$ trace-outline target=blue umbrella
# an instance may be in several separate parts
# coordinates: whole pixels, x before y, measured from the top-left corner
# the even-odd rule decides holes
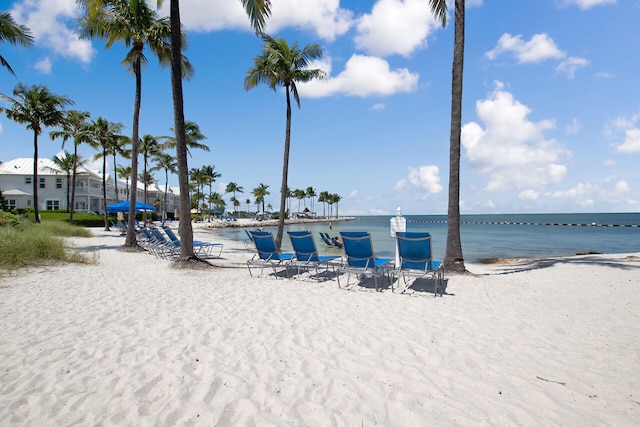
[[[108,213],[127,212],[129,211],[130,204],[128,200],[109,205],[107,205],[106,210]],[[156,209],[153,206],[139,202],[136,202],[135,207],[135,211],[152,211]]]

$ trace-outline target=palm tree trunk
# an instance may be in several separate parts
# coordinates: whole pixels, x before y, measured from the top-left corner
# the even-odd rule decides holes
[[[69,211],[70,205],[70,185],[71,177],[69,173],[68,173],[66,177],[66,207],[67,211]]]
[[[165,188],[163,204],[163,212],[162,223],[164,226],[167,215],[166,208],[167,197],[168,185],[168,169],[165,169]]]
[[[33,189],[34,211],[35,219],[36,223],[40,223],[38,201],[38,144],[37,133],[34,129],[34,160],[33,183]]]
[[[75,202],[76,179],[77,163],[77,153],[78,145],[74,140],[74,152],[73,165],[72,178],[71,201],[71,205],[69,208],[69,223],[73,225],[73,217]]]
[[[117,167],[116,162],[117,158],[117,154],[114,150],[113,156],[113,160],[114,160],[113,164],[114,172],[114,183],[115,199],[115,203],[119,202],[118,188],[117,183]]]
[[[284,152],[283,161],[282,179],[279,216],[278,227],[276,239],[276,247],[280,250],[283,236],[285,217],[286,216],[285,211],[286,201],[288,186],[288,169],[290,146],[291,114],[290,93],[288,84],[285,86],[287,106],[286,115],[286,131]]]
[[[132,144],[131,161],[132,175],[129,200],[129,207],[127,232],[124,246],[129,247],[133,247],[137,245],[135,233],[135,224],[136,212],[135,207],[137,199],[138,154],[138,146],[139,120],[141,101],[141,66],[138,60],[134,65],[136,80],[136,90],[134,104],[134,109],[132,129]]]
[[[182,59],[181,50],[181,29],[179,7],[179,0],[171,0],[170,11],[171,35],[171,72],[172,92],[174,111],[174,124],[176,140],[176,149],[180,195],[180,212],[179,231],[181,243],[180,260],[187,260],[196,258],[193,249],[193,232],[190,217],[189,173],[188,166],[184,114],[181,63]]]
[[[107,202],[106,179],[106,158],[107,154],[104,150],[102,158],[103,158],[102,172],[103,178],[102,176],[103,198],[103,207],[104,213],[103,211],[105,231],[109,231],[110,229],[108,219],[108,214],[106,208]]]
[[[463,74],[464,50],[465,0],[455,0],[454,48],[454,53],[452,69],[452,92],[451,113],[449,190],[446,253],[444,261],[445,268],[449,271],[462,273],[466,271],[463,258],[460,234],[460,210],[459,206],[460,190],[460,162],[462,107]]]

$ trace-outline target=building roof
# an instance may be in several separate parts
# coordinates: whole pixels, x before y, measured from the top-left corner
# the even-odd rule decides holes
[[[33,158],[17,158],[0,164],[0,175],[33,175]],[[52,160],[47,158],[38,158],[38,174],[43,176],[47,175],[52,176],[61,175],[65,175],[64,171],[60,171]],[[101,178],[101,175],[93,171],[87,169],[79,165],[78,172],[87,173],[96,177]]]

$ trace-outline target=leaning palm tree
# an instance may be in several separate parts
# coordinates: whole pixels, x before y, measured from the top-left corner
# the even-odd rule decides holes
[[[155,155],[154,158],[155,166],[149,170],[151,171],[162,170],[165,172],[165,185],[163,205],[163,210],[162,223],[164,224],[167,215],[166,210],[167,203],[168,183],[168,176],[170,172],[175,174],[177,171],[177,163],[176,158],[168,154],[162,152]]]
[[[135,94],[131,144],[131,159],[132,173],[134,177],[138,175],[138,141],[142,80],[142,67],[148,62],[143,50],[147,47],[158,57],[161,67],[171,64],[171,55],[172,29],[168,19],[159,17],[157,13],[149,7],[145,0],[77,0],[84,8],[85,14],[80,25],[82,36],[91,38],[96,37],[106,39],[105,47],[109,48],[115,43],[120,41],[124,42],[127,48],[131,47],[122,63],[135,75],[136,94]],[[132,179],[131,200],[129,211],[129,222],[124,247],[137,247],[134,225],[136,194],[134,186],[138,183]],[[180,68],[180,76],[189,78],[193,74],[193,70],[186,57],[180,55],[177,63]],[[185,37],[179,24],[173,34],[178,41]]]
[[[0,42],[6,41],[14,45],[19,45],[25,47],[31,47],[34,43],[34,39],[30,32],[30,29],[26,26],[17,24],[9,12],[2,12],[0,15]],[[6,68],[11,74],[15,76],[15,73],[12,68],[2,55],[0,55],[0,65]]]
[[[187,159],[187,152],[181,72],[181,64],[183,40],[180,36],[181,23],[180,16],[179,0],[170,0],[171,48],[171,71],[172,93],[174,112],[174,128],[176,139],[176,150],[178,166],[178,172],[180,195],[180,211],[185,213],[190,211],[189,180],[189,171]],[[257,33],[261,33],[264,27],[267,18],[270,14],[270,0],[240,0],[249,18],[251,26],[255,29]],[[180,237],[182,242],[179,260],[184,261],[195,258],[192,245],[193,233],[190,221],[180,221],[179,228]],[[158,7],[162,4],[164,0],[157,0]]]
[[[463,258],[460,234],[460,209],[459,205],[460,191],[460,162],[461,140],[463,75],[464,55],[465,5],[465,0],[455,0],[454,43],[454,51],[452,69],[452,89],[450,135],[450,157],[448,203],[446,252],[444,260],[445,268],[449,271],[462,273],[466,271]],[[433,14],[440,20],[443,26],[446,24],[447,5],[445,0],[428,0]]]
[[[91,125],[92,138],[90,145],[95,149],[103,150],[94,156],[95,160],[102,158],[102,175],[103,205],[103,211],[105,231],[110,231],[109,225],[108,214],[106,208],[107,203],[106,176],[106,165],[107,158],[110,154],[110,149],[114,140],[121,137],[120,133],[123,128],[123,124],[110,122],[102,117],[98,117]],[[135,227],[131,223],[130,227]],[[135,218],[135,209],[134,211],[134,220]],[[136,204],[134,199],[133,204]]]
[[[78,152],[78,146],[82,143],[89,143],[91,140],[91,131],[88,121],[90,117],[89,113],[85,111],[68,110],[65,119],[62,124],[62,130],[49,132],[52,139],[58,138],[62,138],[62,149],[67,140],[73,138],[74,147],[73,160],[79,159]],[[69,209],[69,223],[73,225],[73,218],[75,203],[76,179],[76,174],[77,167],[75,164],[72,169],[72,180],[71,197]]]
[[[290,144],[291,118],[291,94],[300,109],[300,101],[297,89],[296,83],[302,83],[317,79],[326,79],[326,74],[323,70],[307,68],[312,60],[322,57],[322,47],[318,44],[306,45],[303,49],[299,49],[297,43],[289,45],[283,37],[276,38],[263,34],[263,54],[255,57],[253,68],[248,69],[244,84],[245,90],[249,90],[264,82],[275,91],[278,86],[283,86],[285,90],[287,108],[286,109],[286,129],[280,204],[280,211],[276,241],[276,246],[280,248],[283,236],[287,193],[288,168]]]
[[[60,126],[65,118],[64,107],[74,103],[65,96],[53,94],[46,86],[39,85],[29,86],[18,83],[13,90],[13,98],[0,93],[0,99],[10,104],[9,108],[0,110],[5,112],[7,118],[21,124],[26,124],[26,128],[34,132],[34,142],[33,187],[33,196],[35,221],[39,223],[38,186],[38,136],[42,133],[43,127]]]

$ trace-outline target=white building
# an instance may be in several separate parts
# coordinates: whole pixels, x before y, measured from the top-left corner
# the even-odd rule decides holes
[[[9,209],[18,209],[33,205],[33,158],[18,158],[0,164],[0,190],[7,202]],[[106,179],[107,201],[103,202],[102,179],[101,171],[92,171],[80,165],[76,177],[76,184],[74,212],[86,212],[103,213],[105,206],[116,202],[115,189],[113,177],[107,173]],[[65,171],[60,171],[51,159],[38,159],[38,196],[39,210],[48,210],[67,209],[67,177]],[[179,206],[179,196],[170,188],[167,195],[167,212],[171,214]],[[148,197],[151,204],[157,198],[164,201],[164,186],[152,185],[148,190]],[[118,180],[118,201],[126,200],[128,192],[126,181]],[[137,201],[144,201],[144,185],[138,181],[137,190]],[[70,181],[68,193],[72,192]]]

